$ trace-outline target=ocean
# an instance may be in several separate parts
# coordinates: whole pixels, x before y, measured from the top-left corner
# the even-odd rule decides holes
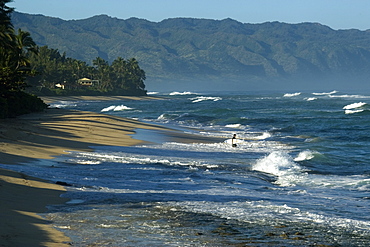
[[[219,137],[221,141],[216,143],[183,143],[171,141],[161,134],[152,130],[138,129],[132,137],[147,141],[144,145],[125,147],[107,146],[95,148],[95,152],[71,152],[51,160],[44,160],[17,166],[0,165],[0,167],[21,171],[27,174],[55,181],[63,181],[71,185],[65,195],[70,201],[64,205],[53,206],[43,216],[52,221],[54,225],[72,239],[73,246],[370,246],[370,93],[325,92],[190,92],[150,93],[164,99],[158,100],[68,101],[53,102],[52,107],[90,111],[130,118],[175,129],[182,132],[209,137]],[[232,148],[231,139],[235,133],[237,146]]]

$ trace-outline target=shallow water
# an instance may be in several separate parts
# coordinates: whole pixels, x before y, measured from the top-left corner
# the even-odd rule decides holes
[[[46,217],[54,221],[57,227],[71,237],[75,246],[273,246],[314,246],[319,244],[333,246],[368,246],[370,242],[370,160],[368,154],[370,146],[370,118],[369,95],[344,93],[334,91],[305,93],[210,93],[173,92],[169,94],[158,94],[166,100],[96,102],[92,101],[57,102],[53,105],[65,108],[100,112],[160,124],[198,135],[225,138],[225,142],[207,144],[170,142],[158,132],[147,130],[137,130],[136,138],[157,143],[130,147],[97,147],[93,153],[75,152],[54,159],[31,163],[17,168],[26,173],[55,181],[59,180],[72,184],[65,196],[71,199],[71,204],[52,207]],[[239,139],[237,148],[231,147],[229,138],[235,133]]]

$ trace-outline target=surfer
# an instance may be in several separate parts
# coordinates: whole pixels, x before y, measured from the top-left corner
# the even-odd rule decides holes
[[[232,147],[237,147],[237,144],[233,142],[236,142],[236,134],[234,134],[232,138]]]

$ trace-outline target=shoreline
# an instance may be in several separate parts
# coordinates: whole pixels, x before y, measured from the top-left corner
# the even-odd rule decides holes
[[[69,151],[94,151],[93,146],[130,146],[151,141],[135,139],[135,130],[147,130],[163,137],[162,140],[184,142],[197,142],[208,143],[222,140],[184,133],[161,126],[142,122],[131,119],[113,116],[99,113],[50,108],[43,112],[24,115],[14,119],[6,119],[0,120],[0,140],[1,164],[20,164],[43,159],[52,159]],[[66,191],[64,187],[38,178],[31,177],[21,173],[0,168],[0,195],[3,201],[0,205],[0,215],[3,219],[0,224],[0,246],[19,246],[33,242],[32,246],[69,246],[70,239],[61,232],[54,228],[51,223],[36,214],[48,211],[46,205],[64,204],[67,200],[59,196]],[[106,100],[115,100],[116,97],[106,97]],[[61,97],[56,98],[48,100],[61,100]],[[151,133],[145,132],[143,137]]]
[[[0,122],[0,152],[3,153],[1,161],[4,164],[14,164],[28,162],[35,159],[49,159],[62,154],[68,151],[92,151],[91,146],[107,145],[114,146],[121,146],[136,145],[143,142],[132,137],[136,128],[159,130],[169,130],[164,127],[144,123],[131,119],[124,118],[98,113],[53,108],[49,108],[42,112],[23,115],[14,119],[5,119]]]
[[[157,100],[161,100],[162,98],[154,96],[41,96],[38,98],[40,98],[47,104],[54,103],[52,102],[59,101],[79,101],[83,100],[90,101],[97,101],[97,100],[101,101],[122,100],[149,100],[153,99]]]
[[[38,178],[33,177],[17,172],[0,168],[0,196],[2,200],[0,207],[1,213],[0,234],[0,246],[48,246],[52,247],[65,246],[70,246],[71,239],[66,236],[51,225],[52,223],[38,214],[47,212],[47,205],[63,204],[69,200],[59,196],[67,191],[63,187]]]

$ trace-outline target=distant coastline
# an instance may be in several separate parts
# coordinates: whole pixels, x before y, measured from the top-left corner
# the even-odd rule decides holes
[[[146,74],[146,86],[152,90],[214,90],[236,90],[285,89],[303,90],[308,88],[322,90],[348,88],[364,88],[370,73],[370,32],[353,29],[336,30],[318,23],[307,23],[291,24],[279,22],[268,22],[257,24],[242,23],[229,18],[221,20],[186,18],[177,18],[167,19],[160,22],[151,22],[144,19],[130,18],[125,20],[110,17],[106,15],[100,15],[85,19],[69,21],[51,17],[14,12],[12,18],[15,28],[21,28],[30,32],[35,42],[40,46],[46,45],[51,48],[56,49],[70,57],[90,63],[98,56],[110,63],[118,57],[128,58],[135,57]],[[343,84],[351,80],[351,87]]]

